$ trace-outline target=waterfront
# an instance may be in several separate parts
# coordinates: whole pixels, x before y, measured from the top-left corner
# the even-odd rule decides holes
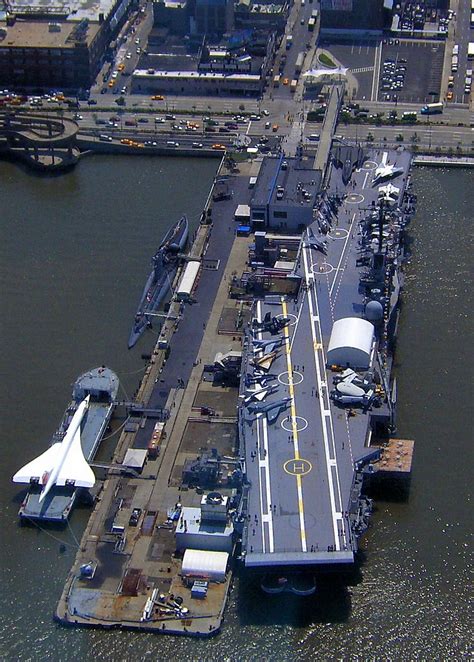
[[[155,241],[155,217],[175,219],[183,210],[197,220],[214,172],[215,163],[134,159],[94,159],[84,161],[76,171],[60,178],[37,179],[8,164],[0,164],[3,206],[1,276],[4,295],[3,318],[11,323],[2,330],[3,415],[2,456],[6,476],[2,484],[2,578],[0,655],[8,659],[140,659],[179,656],[184,659],[310,659],[394,657],[398,659],[459,657],[466,653],[469,640],[468,624],[469,484],[472,450],[468,436],[472,392],[460,387],[461,367],[469,365],[469,237],[468,172],[418,170],[415,177],[420,207],[412,230],[414,256],[409,266],[398,353],[400,394],[399,435],[416,438],[415,465],[409,504],[380,504],[365,544],[367,559],[362,569],[362,582],[350,588],[351,595],[340,589],[307,601],[266,599],[256,590],[234,587],[222,635],[208,642],[115,632],[67,630],[53,623],[51,617],[74,554],[73,546],[61,556],[58,542],[35,530],[16,527],[17,489],[8,482],[11,474],[24,459],[23,446],[30,456],[41,451],[62,413],[72,380],[85,368],[105,361],[123,377],[144,365],[139,356],[146,343],[133,354],[126,351],[127,334]],[[80,536],[89,511],[75,512],[70,526]],[[125,377],[125,390],[135,389],[139,373]],[[74,544],[69,530],[56,535]]]

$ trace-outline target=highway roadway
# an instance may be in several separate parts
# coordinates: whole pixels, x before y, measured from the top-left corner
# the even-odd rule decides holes
[[[242,137],[247,136],[255,143],[261,136],[281,138],[289,134],[292,124],[288,119],[288,114],[281,116],[281,110],[275,113],[275,105],[262,102],[261,107],[268,115],[262,113],[259,120],[238,119],[238,129],[227,129],[225,122],[235,122],[231,117],[223,117],[215,114],[212,119],[216,124],[204,131],[203,117],[196,112],[196,116],[172,114],[157,110],[156,114],[144,113],[138,108],[120,113],[116,112],[99,112],[94,107],[94,112],[78,112],[77,119],[81,132],[139,136],[145,139],[175,140],[181,143],[196,142],[211,145],[215,143],[232,144],[238,135],[241,143],[248,142]],[[411,142],[412,136],[416,133],[419,145],[434,147],[455,147],[460,143],[464,148],[473,147],[474,127],[439,124],[439,120],[446,122],[445,114],[429,117],[429,124],[417,125],[378,126],[366,124],[338,124],[337,133],[351,140],[365,140],[368,134],[372,134],[377,141],[385,138],[389,142],[396,142],[396,136],[403,135],[405,144]],[[304,128],[304,137],[318,133],[321,127],[320,123],[306,122]],[[187,128],[186,122],[191,122],[197,129]],[[304,114],[309,109],[304,103]],[[175,119],[164,119],[172,115]]]

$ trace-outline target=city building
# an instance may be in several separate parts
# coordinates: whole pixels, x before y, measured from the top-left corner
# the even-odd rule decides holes
[[[5,5],[6,11],[0,13],[4,18],[0,22],[0,85],[17,89],[47,89],[76,90],[90,87],[100,69],[103,56],[110,42],[125,16],[131,0],[100,0],[92,4],[86,0],[70,0],[67,4],[51,6],[43,0],[30,0],[26,5]]]
[[[190,31],[190,11],[187,0],[154,0],[153,5],[153,10],[154,26],[166,28],[173,34],[180,35],[187,35]]]
[[[191,32],[196,32],[203,35],[221,35],[231,31],[233,27],[234,11],[234,4],[233,0],[195,0],[194,24],[191,25]]]
[[[171,36],[161,42],[159,53],[148,53],[144,67],[134,71],[132,77],[132,90],[141,93],[160,93],[215,96],[257,96],[261,94],[271,63],[272,56],[275,46],[275,33],[248,35],[246,43],[242,41],[234,34],[225,42],[210,46],[204,39],[198,53],[193,53],[192,49],[180,43],[176,43],[176,37]]]
[[[284,31],[288,15],[290,2],[272,3],[253,2],[253,0],[241,0],[234,6],[234,19],[236,28],[257,28],[269,30],[273,30],[279,33]]]
[[[384,0],[321,0],[321,19],[320,30],[322,34],[345,35],[362,35],[360,34],[372,35],[381,34],[387,19],[387,15],[384,9]]]
[[[278,157],[266,157],[263,161],[260,169],[251,204],[251,223],[254,229],[261,230],[268,228],[277,229],[282,232],[301,232],[303,228],[311,224],[313,220],[313,209],[321,184],[321,174],[319,170],[313,169],[314,158],[287,158],[282,155]]]

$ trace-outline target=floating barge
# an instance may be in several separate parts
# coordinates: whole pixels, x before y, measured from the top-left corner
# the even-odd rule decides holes
[[[59,426],[51,440],[51,445],[60,442],[64,439],[69,425],[79,405],[90,394],[89,408],[84,418],[81,434],[81,442],[83,454],[89,463],[93,460],[110,420],[114,407],[119,385],[118,376],[111,370],[103,366],[89,371],[81,375],[74,384],[71,401],[66,410]],[[37,482],[31,483],[26,496],[20,507],[19,515],[22,520],[33,520],[53,522],[62,524],[66,522],[76,501],[81,495],[81,489],[70,486],[54,486],[40,504],[40,498],[42,486]]]

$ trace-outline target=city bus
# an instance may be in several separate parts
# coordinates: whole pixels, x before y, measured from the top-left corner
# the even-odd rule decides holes
[[[424,115],[439,114],[443,112],[443,103],[441,102],[436,102],[438,103],[433,103],[427,104],[422,107],[420,112]]]
[[[302,70],[304,62],[305,57],[305,53],[304,52],[300,52],[297,57],[295,65],[295,77],[299,76]]]

